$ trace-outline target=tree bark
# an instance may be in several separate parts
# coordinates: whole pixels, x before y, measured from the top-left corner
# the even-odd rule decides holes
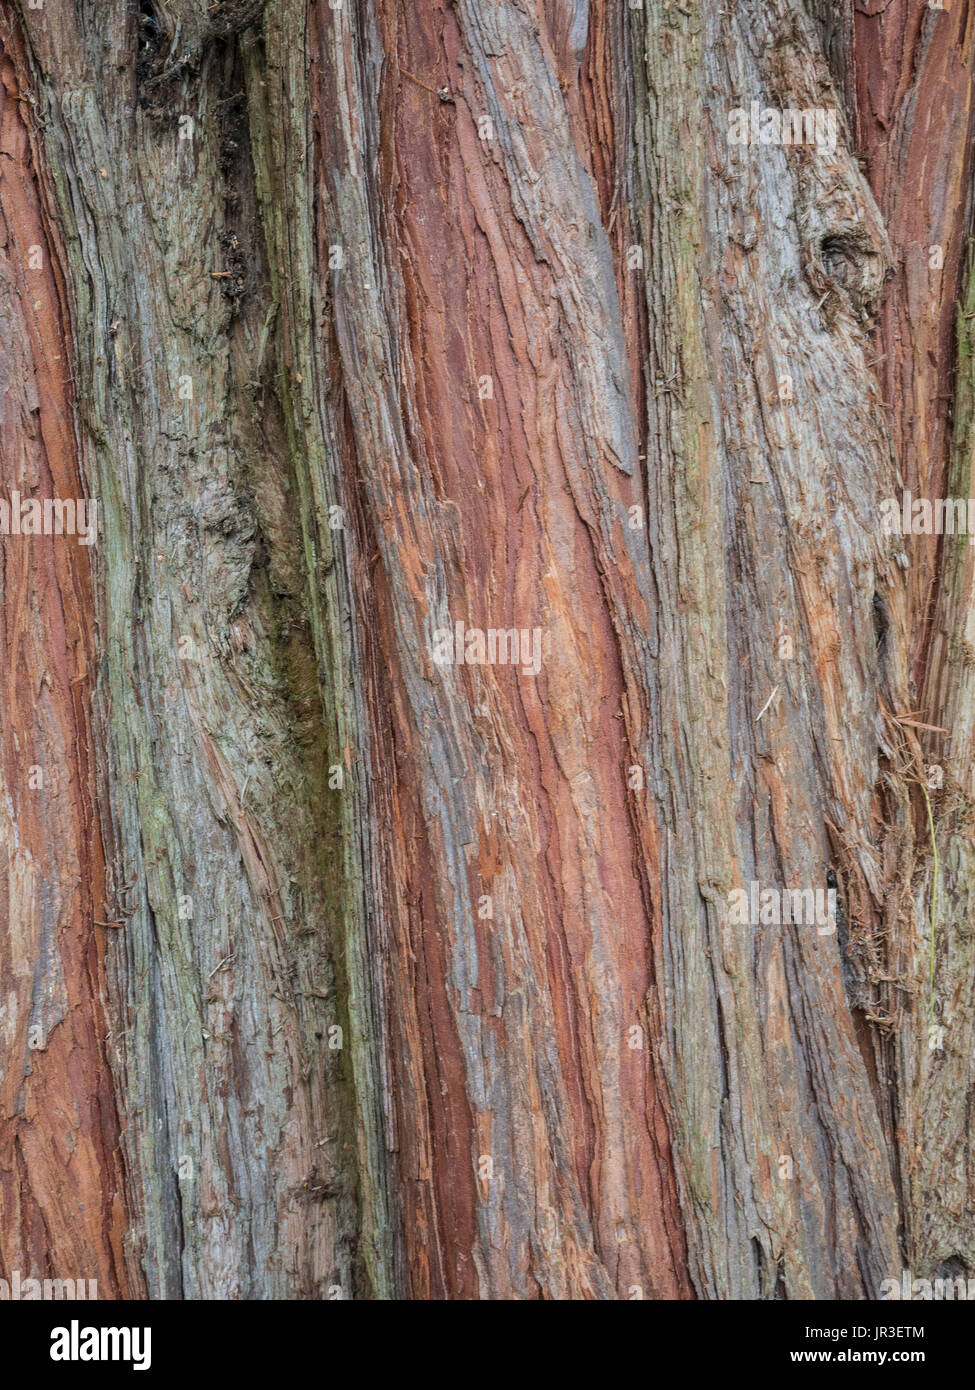
[[[95,499],[97,544],[62,535],[3,537],[1,837],[7,931],[0,948],[0,1272],[97,1279],[103,1298],[875,1299],[887,1278],[975,1272],[971,1227],[975,952],[973,552],[963,539],[885,534],[883,499],[973,493],[972,26],[966,7],[783,0],[698,1],[404,0],[106,0],[93,7],[1,0],[0,493]],[[836,113],[838,140],[793,146],[729,141],[730,114],[753,104]],[[751,886],[836,892],[835,924],[738,925],[728,905]],[[457,625],[540,637],[512,663],[440,658]]]

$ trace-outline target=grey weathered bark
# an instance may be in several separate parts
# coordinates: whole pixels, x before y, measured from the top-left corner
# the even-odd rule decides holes
[[[473,0],[328,4],[328,0],[111,0],[92,6],[3,2],[0,206],[4,221],[3,487],[98,499],[98,545],[59,536],[4,541],[3,734],[8,931],[1,953],[0,1268],[97,1277],[103,1294],[158,1297],[865,1298],[901,1272],[972,1271],[970,1101],[973,1086],[971,550],[884,534],[879,503],[902,490],[967,497],[972,488],[970,305],[955,313],[971,216],[971,24],[961,9],[744,0],[732,6]],[[751,885],[838,890],[838,931],[734,924],[728,896]],[[455,625],[543,631],[541,669],[435,661],[436,633]],[[730,113],[751,105],[837,112],[838,142],[792,146],[730,143]],[[45,1158],[56,1135],[80,1205]]]

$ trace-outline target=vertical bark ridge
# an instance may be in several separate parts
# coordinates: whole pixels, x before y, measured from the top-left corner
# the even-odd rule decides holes
[[[972,206],[972,146],[975,133],[972,78],[975,53],[972,6],[958,3],[938,10],[912,0],[895,0],[883,7],[871,1],[856,5],[853,60],[858,99],[858,137],[867,175],[885,220],[897,264],[885,292],[879,323],[878,367],[901,486],[930,499],[944,495],[950,435],[948,403],[951,397],[957,300]],[[913,540],[908,584],[915,621],[912,636],[913,672],[920,688],[929,644],[938,548],[937,536]]]
[[[905,828],[877,834],[889,783],[904,797],[884,740],[880,703],[903,698],[906,670],[901,639],[877,653],[873,597],[882,587],[892,612],[901,612],[899,572],[875,534],[873,502],[877,481],[892,475],[885,419],[868,369],[867,325],[890,257],[884,227],[841,128],[837,147],[732,146],[727,137],[733,108],[838,108],[816,34],[796,5],[742,6],[722,11],[649,5],[634,14],[636,67],[636,216],[647,260],[648,513],[658,651],[650,707],[664,738],[649,745],[650,787],[662,828],[661,915],[668,965],[660,1003],[688,1239],[697,1288],[709,1297],[835,1297],[871,1295],[898,1264],[898,1209],[888,1146],[884,1041],[866,1039],[865,1017],[888,1028],[896,999],[883,943],[898,927],[897,872],[905,863]],[[728,892],[749,885],[829,884],[840,886],[850,941],[806,929],[743,929],[728,922]]]
[[[384,1287],[377,1229],[361,1232],[362,1174],[378,1161],[368,1115],[357,1125],[351,1072],[364,1058],[361,983],[345,956],[361,950],[364,885],[334,768],[350,772],[352,742],[341,714],[349,650],[335,634],[342,620],[329,584],[328,495],[320,492],[322,441],[314,423],[294,442],[306,405],[295,354],[307,350],[293,301],[270,283],[242,90],[261,7],[226,9],[214,18],[189,2],[141,9],[112,2],[80,19],[72,12],[19,10],[30,44],[65,246],[82,453],[105,526],[96,564],[101,665],[97,701],[110,904],[127,923],[108,945],[115,1085],[125,1117],[130,1265],[153,1297],[347,1296]],[[295,162],[293,126],[283,124],[268,137]]]
[[[333,278],[336,330],[355,437],[363,504],[383,562],[379,636],[400,692],[392,728],[400,766],[415,786],[416,810],[399,812],[429,847],[419,862],[410,842],[393,847],[394,961],[410,985],[395,1088],[413,1296],[626,1296],[633,1285],[664,1296],[682,1289],[679,1236],[661,1116],[647,1051],[627,1048],[626,1028],[642,1023],[651,967],[642,857],[626,810],[617,636],[622,586],[607,555],[626,513],[620,479],[637,461],[614,274],[591,175],[581,162],[550,32],[526,7],[381,10],[374,35],[319,7],[320,60],[314,79],[322,107],[341,114],[323,134],[323,170],[330,192],[320,244],[347,247],[350,269]],[[543,670],[534,678],[491,666],[439,667],[430,659],[434,633],[460,620],[471,627],[541,627],[547,635]],[[407,1151],[405,1107],[423,1097],[420,1129]],[[378,44],[387,56],[383,87],[374,88]],[[529,88],[540,105],[534,121],[522,101]],[[481,898],[490,897],[493,918],[477,917]]]
[[[90,554],[75,536],[9,535],[3,540],[0,648],[2,652],[0,846],[0,912],[5,928],[0,955],[0,1269],[3,1277],[94,1279],[102,1297],[129,1291],[121,1250],[125,1216],[118,1197],[121,1174],[116,1110],[105,1055],[104,955],[107,931],[92,924],[104,918],[102,849],[94,814],[90,699],[94,678]],[[0,392],[0,476],[4,497],[85,499],[73,426],[73,395],[57,235],[46,217],[24,54],[8,10],[0,10]]]
[[[916,848],[904,954],[914,999],[897,1040],[897,1105],[907,1264],[921,1278],[972,1271],[975,1258],[967,1213],[975,1186],[970,1151],[973,1040],[972,863],[971,550],[962,536],[927,534],[897,539],[909,597],[907,615],[913,677],[908,708],[927,729],[899,755],[912,781],[911,808]],[[877,353],[889,427],[898,467],[891,496],[901,502],[905,489],[916,499],[969,498],[973,493],[971,419],[971,255],[974,34],[972,8],[964,4],[938,9],[896,0],[888,6],[857,5],[854,29],[859,138],[871,184],[886,219],[895,261],[880,314]]]

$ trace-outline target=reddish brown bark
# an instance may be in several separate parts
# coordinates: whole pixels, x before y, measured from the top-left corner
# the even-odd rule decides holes
[[[3,542],[0,884],[10,923],[0,947],[0,1247],[4,1270],[98,1278],[100,1293],[182,1297],[871,1298],[905,1259],[921,1274],[975,1256],[964,1221],[975,961],[963,925],[971,920],[972,566],[920,539],[910,569],[877,517],[894,480],[936,496],[971,450],[972,383],[954,379],[953,312],[971,203],[971,10],[878,0],[834,13],[825,0],[616,4],[183,0],[39,9],[6,0],[0,142],[2,373],[0,488],[102,498],[108,531],[96,565],[72,537]],[[743,102],[832,110],[841,91],[854,119],[838,140],[797,148],[729,140],[729,111]],[[831,928],[730,920],[731,894],[756,883],[839,893]],[[439,663],[435,633],[456,625],[543,633],[542,665]],[[915,708],[956,725],[947,795],[933,799],[941,894],[933,883]],[[940,1053],[926,1041],[933,983],[954,1032]],[[855,126],[880,212],[856,160]],[[104,860],[91,797],[97,771]]]
[[[103,858],[93,803],[93,746],[90,712],[94,647],[90,552],[74,538],[32,535],[3,538],[2,558],[0,742],[2,775],[0,816],[0,1044],[4,1061],[0,1099],[0,1274],[96,1280],[102,1298],[129,1292],[121,1250],[126,1224],[118,1149],[118,1119],[107,1067],[103,974],[105,931],[92,923],[105,919]],[[70,341],[65,325],[59,242],[44,214],[21,48],[6,17],[0,91],[0,269],[0,494],[84,499],[73,427]]]
[[[972,144],[975,133],[975,13],[969,3],[950,3],[943,9],[897,0],[885,7],[864,4],[855,21],[860,132],[873,188],[886,215],[896,264],[887,290],[878,339],[886,410],[899,468],[899,486],[928,503],[975,494],[971,430],[972,408]],[[897,1103],[905,1247],[912,1266],[955,1275],[975,1266],[975,1248],[967,1216],[975,1187],[968,1102],[975,1029],[972,1004],[975,970],[969,939],[972,904],[975,793],[972,682],[972,550],[965,536],[922,534],[900,538],[901,562],[907,566],[909,630],[915,680],[913,703],[925,728],[920,731],[913,798],[923,899],[933,921],[928,970],[911,1026],[898,1039],[900,1085]],[[940,875],[931,863],[939,852]]]
[[[415,472],[409,484],[392,472],[371,488],[372,474],[394,461],[362,425],[377,413],[351,369],[361,322],[354,297],[372,292],[363,265],[336,279],[339,363],[353,411],[365,529],[378,538],[386,572],[405,578],[403,594],[379,580],[375,642],[393,657],[373,709],[393,709],[392,754],[379,752],[377,781],[396,767],[398,787],[390,819],[394,1102],[409,1286],[412,1297],[621,1296],[634,1284],[659,1297],[687,1293],[676,1196],[649,1046],[627,1048],[627,1028],[645,1025],[653,946],[642,850],[631,820],[621,771],[632,761],[625,741],[619,661],[596,551],[569,480],[583,465],[575,403],[560,392],[572,369],[552,308],[560,293],[555,270],[541,265],[514,212],[510,174],[477,131],[476,117],[489,109],[452,7],[387,6],[380,11],[381,43],[392,56],[380,94],[380,184],[389,194],[388,271],[402,281],[402,315],[386,321],[391,359],[402,365],[389,405],[402,415]],[[552,650],[538,680],[487,667],[458,672],[463,708],[446,692],[436,714],[458,741],[454,768],[439,767],[427,723],[402,695],[418,645],[403,632],[421,632],[426,608],[422,576],[443,565],[447,613],[476,627],[532,625],[543,612]],[[567,34],[558,25],[537,37],[566,94],[567,133],[585,168],[592,135]],[[611,139],[599,155],[604,203],[614,181],[607,68],[590,75],[586,98]],[[470,800],[473,818],[460,846],[470,858],[459,883],[455,849],[431,809],[441,795],[444,823]],[[341,177],[354,160],[323,115],[318,125],[328,176]],[[325,111],[340,101],[325,57],[312,73],[312,91]],[[543,161],[549,136],[516,94],[513,107]],[[336,16],[320,5],[311,50],[329,52]],[[478,961],[465,985],[458,984],[456,953],[462,949]],[[493,898],[493,919],[476,916],[481,895]],[[494,1179],[478,1178],[478,1156],[492,1160]],[[334,225],[322,230],[323,245],[344,240]],[[469,703],[482,727],[463,728]],[[482,377],[491,377],[491,397],[478,398]]]
[[[917,497],[945,497],[960,274],[972,217],[973,69],[975,62],[975,12],[967,0],[950,0],[943,9],[933,8],[924,0],[856,0],[854,30],[854,68],[858,110],[857,133],[866,173],[885,219],[895,264],[885,288],[877,338],[883,358],[877,365],[902,485]],[[919,535],[908,543],[912,564],[909,589],[915,624],[913,635],[914,674],[920,679],[930,638],[931,607],[940,538]]]

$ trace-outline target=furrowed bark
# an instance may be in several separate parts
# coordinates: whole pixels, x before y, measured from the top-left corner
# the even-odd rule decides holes
[[[98,1278],[101,1293],[155,1298],[672,1299],[876,1298],[885,1278],[971,1271],[969,1101],[972,1085],[972,558],[966,539],[887,536],[879,506],[902,490],[972,492],[971,61],[968,10],[776,0],[601,5],[553,0],[318,1],[150,0],[35,9],[1,3],[0,182],[4,486],[98,499],[98,545],[57,536],[4,542],[2,830],[10,924],[1,954],[0,1264]],[[836,891],[836,918],[807,925],[737,924],[729,903],[752,887]],[[837,141],[734,144],[731,112],[752,106],[834,112]],[[456,626],[540,638],[516,660],[478,662]],[[29,787],[32,766],[57,767],[62,789]],[[64,1164],[84,1199],[65,1205]]]
[[[855,26],[858,132],[866,172],[887,224],[897,266],[886,288],[879,324],[882,357],[878,367],[901,484],[919,496],[944,496],[950,431],[949,420],[959,279],[972,212],[973,50],[972,17],[965,5],[939,10],[905,0],[883,7],[874,0],[856,6]],[[914,540],[908,584],[917,621],[912,652],[918,682],[930,636],[930,618],[938,543],[935,536]]]
[[[21,535],[6,542],[0,574],[0,649],[4,652],[0,722],[2,805],[0,809],[0,915],[6,927],[0,953],[0,1219],[3,1265],[44,1277],[93,1278],[107,1296],[127,1290],[122,1244],[126,1219],[119,1195],[118,1119],[105,1061],[104,957],[111,932],[92,924],[102,913],[104,867],[94,810],[90,701],[94,680],[90,549],[58,536]],[[72,420],[71,357],[66,326],[59,240],[48,220],[37,173],[35,135],[29,107],[30,83],[22,47],[9,30],[3,37],[0,84],[0,468],[4,497],[84,499]]]
[[[319,247],[345,247],[349,268],[334,279],[336,339],[352,421],[365,525],[379,549],[378,635],[394,680],[392,740],[401,780],[389,854],[394,1033],[393,1087],[410,1293],[420,1297],[624,1296],[633,1284],[667,1297],[682,1291],[678,1230],[656,1088],[645,1051],[627,1048],[626,1028],[642,1025],[651,960],[640,844],[626,815],[621,692],[612,622],[623,605],[621,580],[605,581],[607,546],[623,544],[621,472],[632,472],[637,456],[613,272],[591,173],[581,162],[548,45],[519,6],[411,12],[388,6],[357,32],[324,5],[317,9],[312,80],[319,106],[340,116],[319,126],[326,188]],[[507,669],[438,667],[429,657],[435,633],[460,621],[472,627],[542,627],[547,638],[544,674],[536,679]],[[541,106],[527,137],[512,92],[531,89]],[[396,58],[378,92],[376,43]],[[477,120],[485,114],[495,139],[479,139]]]
[[[916,535],[899,541],[909,595],[910,645],[913,667],[910,708],[918,710],[920,745],[900,752],[911,780],[915,836],[914,909],[903,947],[914,999],[897,1038],[897,1106],[907,1262],[918,1277],[951,1277],[975,1270],[969,1213],[975,1191],[969,1146],[975,1016],[971,935],[972,845],[971,551],[967,537]],[[871,182],[887,220],[896,262],[879,322],[878,351],[889,428],[899,466],[894,497],[969,499],[972,494],[971,383],[971,197],[975,40],[967,7],[858,5],[855,38],[859,136]]]
[[[919,866],[916,883],[916,953],[917,1003],[912,1026],[900,1038],[903,1099],[905,1210],[910,1266],[919,1277],[958,1277],[975,1268],[970,1216],[975,1185],[970,1145],[971,1101],[975,1079],[975,955],[971,914],[975,900],[975,803],[973,799],[975,632],[973,625],[973,552],[967,536],[945,536],[942,542],[922,719],[947,731],[922,734],[926,748],[914,764],[920,786],[915,794]],[[975,279],[969,240],[964,294],[959,305],[954,429],[943,495],[966,498],[975,495],[973,471],[973,337],[969,315],[975,316]]]
[[[897,1264],[895,1197],[885,1136],[884,1049],[854,1017],[887,971],[876,944],[893,904],[876,834],[883,751],[878,697],[904,684],[902,649],[891,641],[882,663],[873,631],[874,594],[899,582],[871,527],[873,491],[891,469],[883,419],[870,371],[863,318],[879,294],[889,250],[873,201],[842,139],[835,151],[727,144],[728,111],[751,103],[800,109],[836,104],[814,35],[795,8],[783,4],[679,15],[652,5],[636,36],[646,62],[646,121],[637,131],[637,205],[646,209],[648,318],[648,511],[661,640],[654,676],[655,727],[652,785],[665,842],[660,893],[669,960],[664,1039],[677,1100],[678,1170],[683,1178],[692,1262],[700,1291],[711,1297],[836,1297],[869,1295]],[[750,883],[826,883],[842,881],[847,931],[836,936],[774,928],[757,933],[727,925],[727,893]],[[862,952],[844,996],[844,946]],[[886,1025],[890,1010],[871,1005],[878,1024]]]
[[[331,788],[351,769],[356,704],[346,703],[350,649],[333,592],[343,581],[327,531],[329,495],[320,491],[322,429],[303,407],[296,352],[307,352],[307,323],[293,321],[280,258],[269,272],[249,142],[242,28],[208,28],[197,5],[144,6],[141,22],[125,5],[109,3],[79,25],[73,13],[20,11],[37,72],[38,112],[63,228],[83,466],[100,503],[98,716],[109,915],[126,923],[108,942],[106,971],[113,1025],[110,1059],[125,1119],[130,1275],[154,1297],[320,1296],[381,1288],[376,1231],[360,1231],[360,1182],[368,1179],[371,1118],[356,1122],[352,1073],[373,1043],[358,959],[364,912],[362,867],[350,821],[357,801]],[[163,52],[175,33],[178,24],[192,60],[171,74]],[[287,148],[289,111],[277,110],[272,147]]]

